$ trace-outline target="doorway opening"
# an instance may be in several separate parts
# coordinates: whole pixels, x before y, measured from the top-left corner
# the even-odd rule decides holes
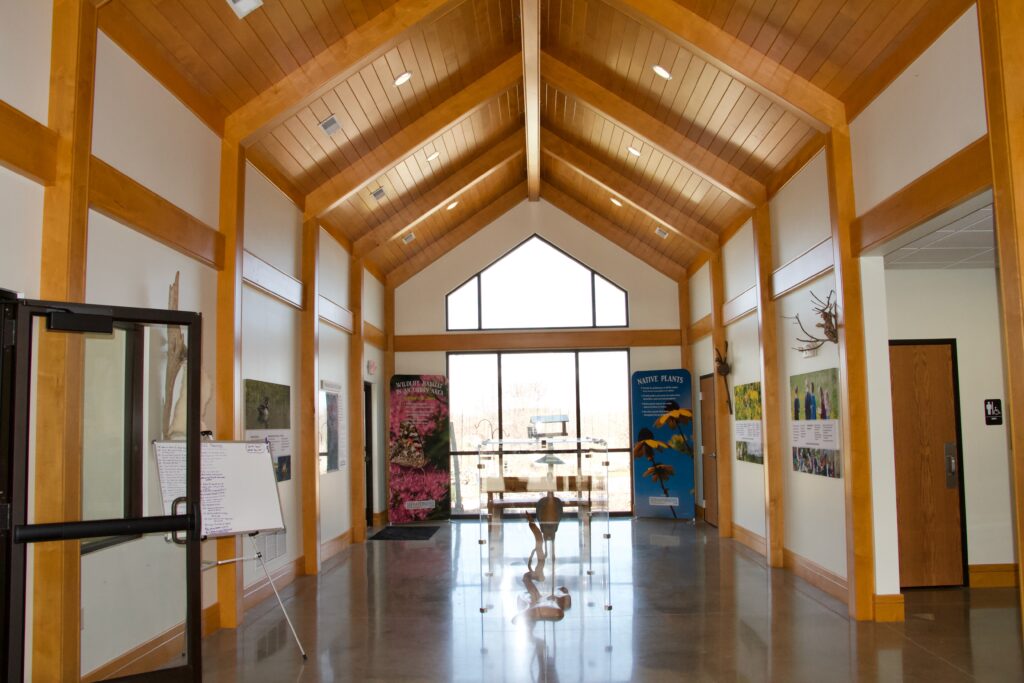
[[[715,401],[715,374],[708,374],[700,377],[699,401],[700,405],[701,451],[701,461],[703,476],[702,480],[704,499],[704,521],[713,526],[718,526],[717,454],[717,443]]]
[[[374,464],[373,441],[373,428],[374,420],[372,382],[363,382],[364,408],[363,414],[364,418],[364,460],[365,502],[365,515],[367,527],[372,527],[374,523]]]

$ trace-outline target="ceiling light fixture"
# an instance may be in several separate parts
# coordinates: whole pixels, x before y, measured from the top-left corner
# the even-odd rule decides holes
[[[641,155],[641,151],[636,148],[632,146],[628,146],[627,150],[629,154],[635,157],[640,157]]]
[[[459,204],[459,200],[456,200],[447,205],[446,209],[449,211],[453,210]]]
[[[416,239],[414,232],[410,232],[405,235],[403,235],[401,239],[403,243],[407,245]]]
[[[666,80],[672,80],[672,74],[666,69],[660,65],[653,65],[653,70],[658,76]]]
[[[425,158],[428,163],[433,161],[439,158],[440,154],[440,152],[436,151],[434,151]]]
[[[229,5],[239,19],[243,19],[250,13],[263,5],[263,0],[228,0]]]
[[[322,129],[327,135],[332,136],[341,131],[341,126],[334,114],[330,114],[326,119],[322,120],[319,124]]]
[[[623,205],[621,201],[614,197],[610,197],[610,201],[616,206],[618,207],[622,207]]]
[[[412,77],[412,72],[406,71],[395,78],[394,83],[395,86],[400,86],[410,81]]]
[[[655,231],[656,235],[662,239],[666,239],[669,234],[667,230],[660,226],[656,226]]]

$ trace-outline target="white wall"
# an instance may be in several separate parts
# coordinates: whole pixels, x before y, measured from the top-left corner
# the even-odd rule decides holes
[[[301,252],[302,214],[286,195],[282,193],[248,162],[245,171],[245,249],[293,278],[301,279]],[[338,302],[345,306],[348,302]]]
[[[38,298],[40,282],[43,208],[43,187],[0,166],[0,206],[4,207],[0,215],[0,232],[4,247],[0,251],[0,288],[21,292],[30,298]]]
[[[772,233],[772,258],[773,268],[778,268],[790,262],[831,235],[825,151],[822,151],[808,162],[778,193],[770,202],[769,211]]]
[[[712,308],[711,301],[710,269],[706,262],[689,278],[690,321],[686,321],[691,324],[700,320],[711,313]]]
[[[972,7],[958,20],[851,123],[850,130],[857,211],[860,215],[987,132],[976,6]]]
[[[724,300],[729,301],[750,289],[755,284],[753,227],[751,221],[747,221],[722,247],[723,287]]]
[[[713,354],[710,335],[700,340],[691,340],[691,378],[694,385],[694,422],[693,426],[694,444],[702,444],[699,391],[700,377],[713,371]],[[710,274],[710,267],[706,262],[690,277],[688,282],[690,317],[689,324],[695,323],[711,313],[712,309]],[[696,502],[699,506],[704,506],[703,461],[698,449],[698,454],[695,461]]]
[[[888,325],[890,339],[956,338],[959,380],[968,555],[970,564],[1014,563],[1009,455],[1006,426],[985,426],[982,402],[988,398],[1005,398],[999,303],[995,270],[990,269],[969,270],[890,270],[885,272],[888,301]]]
[[[0,5],[0,99],[43,124],[47,124],[49,94],[52,3],[38,0],[1,0]]]

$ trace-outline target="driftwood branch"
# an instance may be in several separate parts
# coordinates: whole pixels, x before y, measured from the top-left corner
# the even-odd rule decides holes
[[[163,438],[169,438],[171,433],[172,412],[174,405],[174,390],[178,375],[187,358],[187,347],[185,343],[183,334],[179,326],[167,326],[167,361],[165,381],[165,399],[163,409]],[[169,288],[168,309],[173,310],[178,310],[179,302],[179,290],[180,272],[176,272],[174,282]]]
[[[803,336],[795,339],[803,345],[793,348],[797,351],[804,352],[819,349],[827,342],[838,343],[838,316],[837,303],[834,299],[836,291],[832,290],[824,301],[811,291],[813,305],[812,311],[821,318],[821,322],[816,323],[815,328],[822,330],[823,337],[808,331],[804,326],[798,314],[791,318],[800,329]]]
[[[728,361],[728,341],[724,342],[724,354],[715,348],[715,372],[722,377],[725,390],[725,397],[730,416],[734,413],[731,401],[731,394],[728,383],[728,376],[731,372],[731,365]]]

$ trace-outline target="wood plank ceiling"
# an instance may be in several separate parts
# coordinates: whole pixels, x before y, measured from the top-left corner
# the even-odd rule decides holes
[[[829,122],[856,114],[972,3],[954,0],[540,0],[539,21],[530,15],[524,29],[538,31],[523,38],[522,5],[535,12],[535,0],[270,0],[240,21],[223,0],[111,0],[100,8],[100,27],[220,134],[229,134],[233,118],[266,100],[283,99],[285,107],[243,134],[248,159],[328,230],[397,284],[526,197],[527,177],[539,139],[541,195],[675,279],[704,254],[818,148]],[[341,129],[328,135],[319,124],[333,114]],[[538,54],[521,55],[522,45],[539,46]],[[667,80],[654,72],[657,64],[672,75]],[[412,77],[398,86],[395,79],[408,71]]]

